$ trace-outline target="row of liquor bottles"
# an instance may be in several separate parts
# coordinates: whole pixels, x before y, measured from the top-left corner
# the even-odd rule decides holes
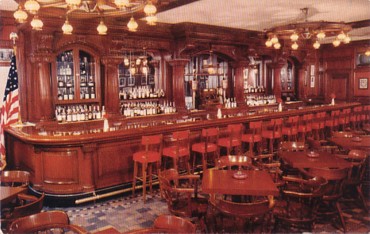
[[[162,114],[174,113],[177,111],[175,105],[175,103],[173,102],[164,101],[163,104],[162,104],[158,102],[151,101],[147,101],[145,102],[126,102],[121,104],[121,113],[126,117],[144,116]]]
[[[276,99],[275,95],[248,95],[245,100],[248,106],[254,106],[265,105],[272,104],[276,103]]]
[[[73,87],[69,88],[59,88],[58,91],[57,99],[60,101],[69,100],[74,100],[75,98],[75,92]],[[95,88],[93,87],[81,87],[80,90],[80,99],[95,99],[96,97]]]
[[[165,96],[165,93],[163,89],[156,89],[152,88],[149,86],[138,86],[140,87],[135,87],[127,89],[121,89],[119,95],[121,100],[131,100],[138,99],[157,98],[161,98]]]
[[[244,93],[263,93],[265,92],[265,88],[262,86],[247,86],[246,88],[245,86]]]
[[[100,109],[100,106],[95,104],[86,104],[84,105],[57,105],[55,109],[55,113],[56,119],[59,122],[75,122],[82,121],[95,120],[102,119],[106,117],[106,113],[105,108],[103,105]]]

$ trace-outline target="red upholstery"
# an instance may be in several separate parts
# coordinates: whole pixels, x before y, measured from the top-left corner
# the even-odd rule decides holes
[[[317,112],[312,122],[312,130],[314,131],[315,135],[315,139],[318,140],[321,138],[324,138],[323,133],[324,127],[325,129],[325,124],[326,112]]]
[[[257,143],[262,141],[262,121],[259,121],[255,122],[250,122],[249,125],[249,130],[246,131],[249,131],[245,134],[242,134],[242,139],[241,137],[242,142],[246,142],[249,143],[249,152],[253,152],[254,143],[256,142]]]
[[[218,145],[217,145],[219,133],[219,129],[217,128],[209,128],[205,129],[202,129],[201,138],[202,138],[202,142],[194,143],[192,146],[192,151],[198,153],[202,154],[202,161],[203,171],[207,168],[207,164],[208,160],[207,155],[208,153],[212,153],[216,154],[216,158],[218,155]],[[195,167],[195,161],[196,157],[194,155],[193,160],[193,170]]]
[[[190,154],[190,145],[189,141],[190,133],[189,129],[184,131],[181,131],[173,132],[172,137],[173,141],[173,145],[168,146],[163,148],[163,151],[162,156],[169,157],[173,159],[174,161],[174,167],[177,171],[178,169],[178,163],[180,159],[180,158],[184,160],[187,166],[187,169],[190,174],[190,166],[189,162]]]
[[[228,135],[227,137],[219,138],[218,142],[218,146],[223,147],[227,149],[227,155],[229,155],[232,148],[241,146],[241,138],[243,130],[243,125],[241,124],[231,124],[227,126],[227,131]]]
[[[298,133],[298,121],[299,117],[297,116],[290,116],[283,127],[282,128],[282,135],[287,136],[288,136],[289,141],[291,137],[295,138],[295,140]]]
[[[306,114],[302,116],[301,121],[298,126],[298,133],[301,133],[302,135],[303,140],[305,140],[308,134],[312,132],[312,124],[313,114]]]
[[[271,119],[269,126],[265,129],[262,130],[262,137],[265,139],[269,139],[270,143],[269,144],[269,149],[270,153],[273,153],[273,141],[282,137],[282,127],[283,119],[281,118],[277,118],[279,119]]]

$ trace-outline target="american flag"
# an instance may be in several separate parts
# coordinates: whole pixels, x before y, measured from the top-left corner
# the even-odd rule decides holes
[[[11,59],[10,68],[9,72],[6,86],[4,94],[3,103],[1,107],[1,113],[0,136],[0,151],[1,157],[0,168],[5,164],[5,150],[4,131],[4,127],[17,122],[18,120],[19,110],[18,87],[18,79],[15,54]]]

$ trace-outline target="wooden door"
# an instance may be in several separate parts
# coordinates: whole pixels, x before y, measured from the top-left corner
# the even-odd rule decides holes
[[[326,95],[335,94],[337,100],[347,100],[348,90],[348,82],[349,74],[347,73],[342,73],[340,74],[334,74],[332,75],[331,84],[328,88],[328,92],[330,92]]]

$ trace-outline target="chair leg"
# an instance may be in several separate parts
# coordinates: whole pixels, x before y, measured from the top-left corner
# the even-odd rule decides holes
[[[359,186],[356,186],[357,191],[360,198],[363,206],[367,213],[368,213],[369,210],[368,209],[365,198],[362,191],[361,185],[357,185]]]
[[[151,195],[153,193],[152,190],[152,173],[153,163],[151,163],[148,165],[148,169],[149,183],[149,187]]]
[[[207,154],[203,153],[202,156],[202,166],[203,168],[202,169],[204,173],[207,168]]]
[[[135,160],[134,165],[134,172],[133,181],[132,186],[133,184],[132,191],[132,195],[136,194],[135,193],[136,185],[137,178],[138,168],[138,164]]]
[[[143,196],[144,204],[146,200],[146,182],[147,172],[147,168],[148,164],[147,163],[143,163],[142,166],[142,178],[143,176],[142,180]]]
[[[343,215],[342,216],[342,211],[339,203],[337,200],[336,205],[335,203],[337,209],[340,220],[344,231],[345,234],[346,232],[346,227]]]

